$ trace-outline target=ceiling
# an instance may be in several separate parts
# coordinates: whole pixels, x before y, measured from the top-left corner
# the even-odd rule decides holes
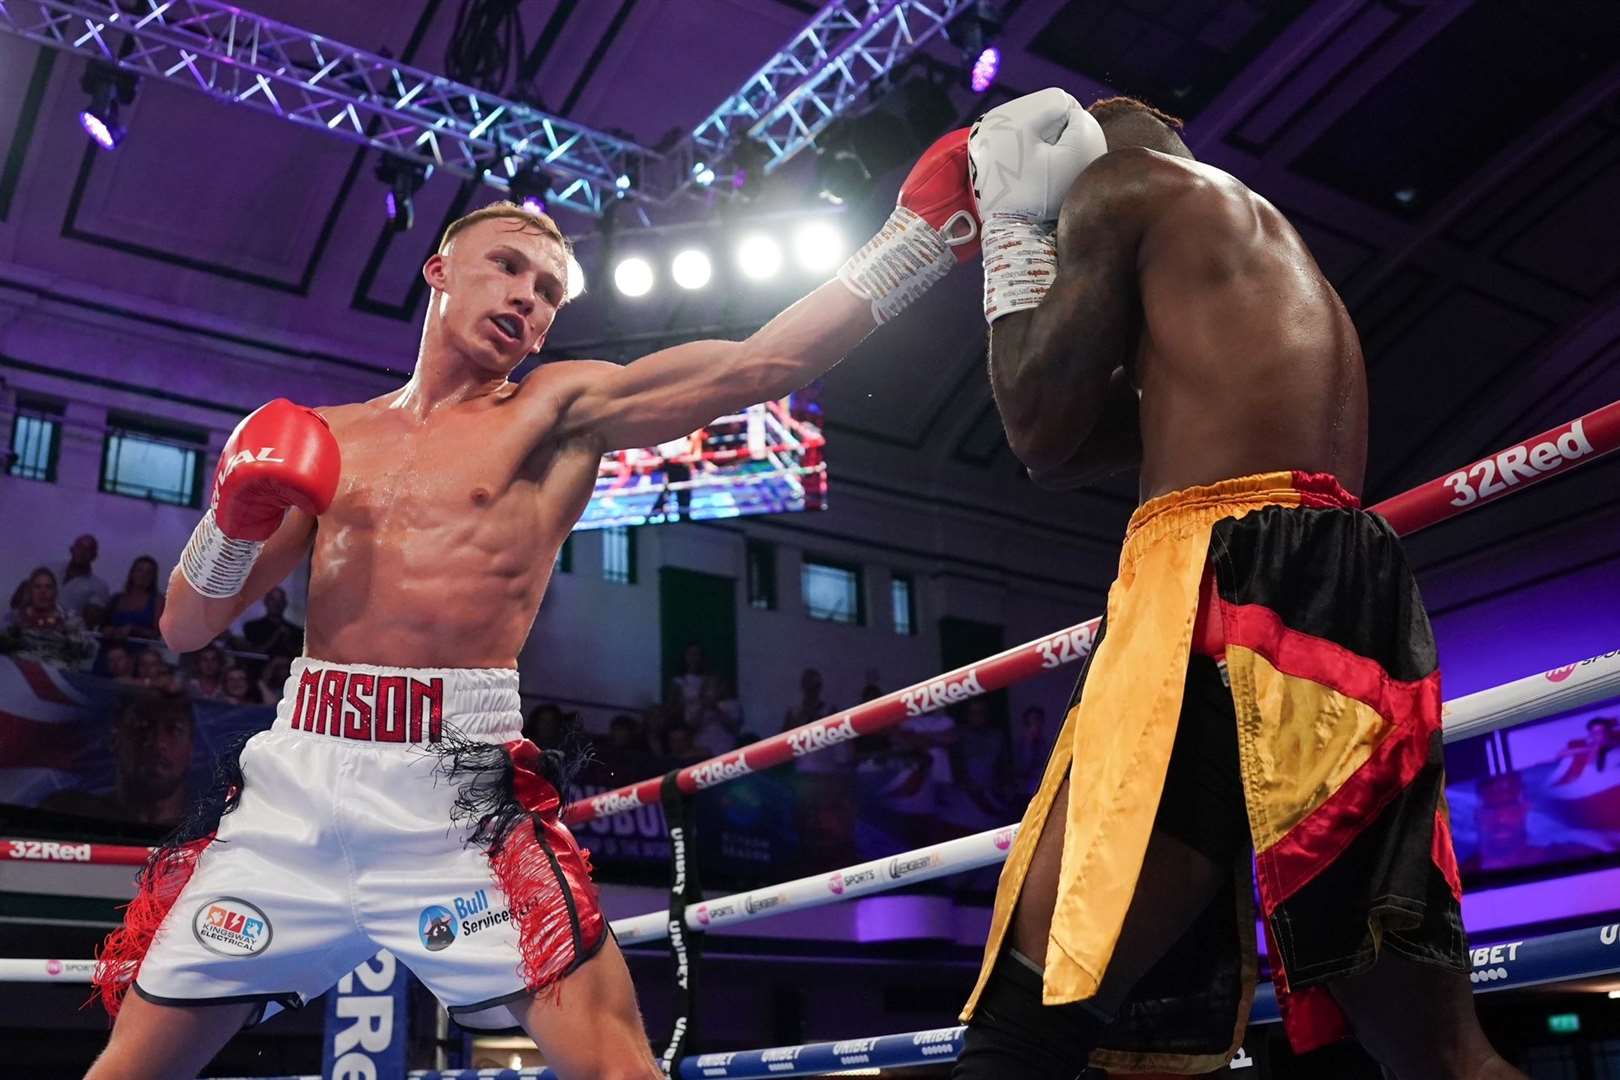
[[[951,91],[952,126],[1009,97],[1055,83],[1082,98],[1129,92],[1184,116],[1192,149],[1274,201],[1302,233],[1351,309],[1369,357],[1373,435],[1368,494],[1382,497],[1620,395],[1620,6],[1609,0],[1319,0],[1008,0],[1000,83],[985,95]],[[496,195],[447,175],[433,176],[417,199],[417,227],[403,236],[386,230],[373,152],[172,86],[145,82],[127,115],[131,136],[115,154],[93,150],[75,126],[84,60],[0,34],[0,280],[31,271],[234,319],[249,336],[303,335],[315,361],[401,370],[413,353],[425,292],[418,270],[445,222]],[[523,0],[519,75],[503,87],[571,119],[652,144],[697,122],[815,13],[805,0]],[[898,487],[955,475],[985,503],[1021,482],[986,389],[977,275],[964,269],[905,320],[882,329],[826,380],[824,400],[833,438],[872,449],[879,481]],[[670,340],[746,332],[813,282],[790,276],[771,288],[730,281],[707,293],[623,301],[602,283],[606,241],[595,219],[564,217],[594,288],[564,313],[545,355],[631,358]],[[314,0],[247,0],[253,11],[439,71],[463,0],[335,4]],[[749,227],[785,232],[800,214],[829,212],[813,198],[814,165],[807,154],[789,165],[755,201],[696,201],[653,213],[653,232],[620,214],[612,245],[664,255],[684,241],[719,244]],[[842,209],[848,233],[862,236],[892,202],[897,173]],[[1092,494],[1114,536],[1134,496],[1125,481]],[[917,69],[952,76],[960,52],[937,40]]]

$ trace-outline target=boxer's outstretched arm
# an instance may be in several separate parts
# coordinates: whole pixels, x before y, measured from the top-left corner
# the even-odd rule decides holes
[[[1066,197],[1056,232],[1058,272],[1051,288],[1036,308],[999,317],[992,325],[990,360],[991,385],[1013,451],[1034,475],[1074,471],[1085,456],[1096,454],[1101,475],[1117,470],[1131,447],[1120,436],[1132,429],[1117,420],[1099,427],[1110,400],[1109,387],[1114,373],[1128,364],[1139,319],[1139,255],[1146,230],[1175,176],[1158,167],[1150,151],[1128,148],[1103,154],[1081,174]],[[1116,390],[1115,405],[1124,402]]]
[[[779,398],[801,388],[832,367],[876,327],[870,304],[834,279],[789,307],[744,341],[694,341],[654,353],[623,366],[607,363],[591,364],[574,395],[564,405],[558,432],[564,436],[586,436],[597,440],[603,450],[650,446],[689,433],[716,418],[761,401]]]
[[[316,517],[291,508],[280,526],[265,543],[240,592],[232,596],[219,598],[203,596],[190,583],[178,565],[171,574],[165,606],[158,624],[164,641],[170,649],[182,653],[202,648],[231,626],[251,605],[288,576],[309,551],[314,534]]]

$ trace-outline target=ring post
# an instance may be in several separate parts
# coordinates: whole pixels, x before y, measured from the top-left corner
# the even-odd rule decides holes
[[[694,797],[682,791],[678,785],[679,770],[673,770],[662,777],[661,796],[670,843],[671,859],[671,877],[667,929],[675,970],[674,1017],[668,1042],[660,1058],[660,1065],[666,1075],[674,1075],[679,1063],[696,1043],[697,970],[702,950],[702,934],[687,927],[686,908],[702,901],[695,844],[696,805]]]

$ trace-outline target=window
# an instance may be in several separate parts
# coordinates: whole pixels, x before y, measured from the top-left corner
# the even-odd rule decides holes
[[[910,636],[916,634],[916,619],[913,583],[910,576],[897,573],[891,576],[891,599],[893,624],[896,634]]]
[[[61,443],[62,411],[60,406],[40,401],[19,400],[13,426],[10,449],[12,456],[8,470],[9,475],[55,483]]]
[[[753,608],[763,610],[776,610],[778,605],[776,573],[775,546],[769,543],[758,541],[748,541],[746,548],[747,584],[749,605]]]
[[[864,626],[865,620],[861,570],[859,566],[820,560],[807,556],[803,563],[802,586],[804,604],[809,618]]]
[[[636,582],[636,548],[634,531],[630,527],[619,526],[602,529],[602,563],[604,580],[631,585]]]
[[[198,434],[164,429],[133,421],[111,418],[104,445],[100,491],[191,507],[199,507],[203,486],[203,455],[206,441]]]

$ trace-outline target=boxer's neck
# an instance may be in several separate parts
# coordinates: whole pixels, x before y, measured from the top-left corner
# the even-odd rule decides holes
[[[503,396],[516,388],[503,373],[490,372],[470,362],[443,343],[432,342],[425,335],[413,375],[391,401],[392,407],[405,410],[420,418],[440,409],[476,399]]]

